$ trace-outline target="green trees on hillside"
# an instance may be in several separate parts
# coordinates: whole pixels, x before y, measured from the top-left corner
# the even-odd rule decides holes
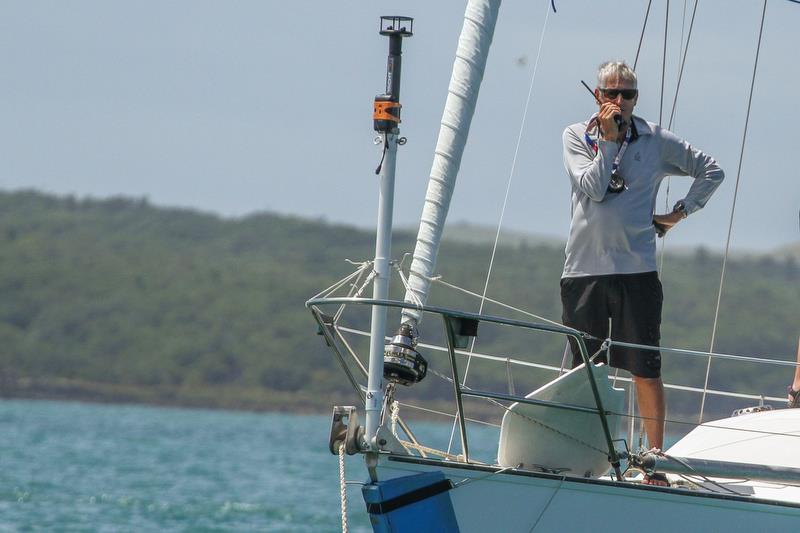
[[[331,394],[348,393],[348,387],[316,331],[315,325],[303,302],[353,269],[343,259],[366,260],[373,254],[372,232],[264,213],[232,221],[187,210],[155,208],[143,200],[119,198],[101,201],[54,197],[33,192],[0,193],[0,394],[28,394],[22,384],[34,380],[47,390],[47,383],[72,383],[77,389],[94,387],[99,397],[123,396],[143,400],[157,392],[159,401],[183,401],[190,392],[198,403],[273,408],[293,395],[306,394],[308,406],[327,409]],[[797,303],[800,299],[800,268],[794,260],[757,257],[730,260],[715,348],[719,351],[792,357],[797,335]],[[702,249],[693,255],[667,259],[664,273],[665,299],[664,344],[707,350],[722,258]],[[487,295],[554,320],[560,316],[558,284],[564,253],[559,247],[524,244],[500,247]],[[483,288],[490,245],[445,242],[438,269],[450,281],[480,293]],[[431,297],[432,304],[461,306],[477,312],[477,302],[435,287]],[[413,247],[413,235],[399,233],[393,247],[396,257]],[[481,341],[514,350],[513,344],[499,336]],[[510,312],[489,306],[485,311],[503,315]]]

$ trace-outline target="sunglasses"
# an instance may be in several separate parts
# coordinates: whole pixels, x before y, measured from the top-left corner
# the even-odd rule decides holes
[[[618,95],[622,95],[623,99],[630,100],[634,98],[638,93],[638,89],[611,89],[599,88],[604,97],[611,99],[615,99]]]

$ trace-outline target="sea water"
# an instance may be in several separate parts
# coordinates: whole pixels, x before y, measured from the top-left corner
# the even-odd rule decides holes
[[[341,532],[338,459],[326,449],[331,417],[67,402],[8,400],[0,402],[0,531],[129,532],[217,532],[242,531],[293,532]],[[371,532],[359,486],[351,483],[347,490],[348,525],[351,532]],[[471,452],[478,458],[491,455],[498,436],[494,428],[470,428]],[[451,426],[446,424],[422,423],[414,429],[430,442],[446,448],[450,440]],[[345,468],[346,480],[364,481],[367,475],[361,457],[347,457]]]

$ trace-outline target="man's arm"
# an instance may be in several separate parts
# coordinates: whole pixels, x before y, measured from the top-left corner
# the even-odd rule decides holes
[[[618,144],[612,141],[598,140],[598,152],[596,156],[572,128],[566,128],[562,136],[563,144],[563,156],[565,168],[574,187],[588,196],[591,200],[599,202],[604,199],[609,183],[613,162],[618,152]]]
[[[653,215],[653,225],[655,226],[658,237],[662,237],[675,225],[681,220],[689,215],[685,213],[685,208],[681,209],[678,208],[678,203],[671,213],[660,215]]]
[[[724,179],[724,173],[717,163],[714,158],[696,149],[670,132],[663,130],[664,142],[662,152],[662,160],[665,166],[665,171],[671,175],[681,175],[692,176],[694,180],[685,198],[677,202],[672,212],[664,215],[655,215],[653,219],[658,235],[662,236],[678,222],[692,213],[704,207],[709,199]]]
[[[686,196],[683,200],[687,216],[704,207],[709,199],[723,181],[724,173],[714,158],[694,148],[687,142],[666,131],[662,131],[665,138],[662,154],[666,172],[671,175],[681,175],[692,176],[694,180]]]

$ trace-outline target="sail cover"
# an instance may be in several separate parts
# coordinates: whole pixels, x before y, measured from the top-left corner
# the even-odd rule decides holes
[[[444,226],[483,77],[501,0],[469,0],[467,5],[458,45],[433,161],[409,277],[409,285],[405,297],[405,302],[424,305],[427,300],[431,276],[433,276]],[[414,309],[404,309],[402,322],[416,325],[421,319],[421,312]]]

